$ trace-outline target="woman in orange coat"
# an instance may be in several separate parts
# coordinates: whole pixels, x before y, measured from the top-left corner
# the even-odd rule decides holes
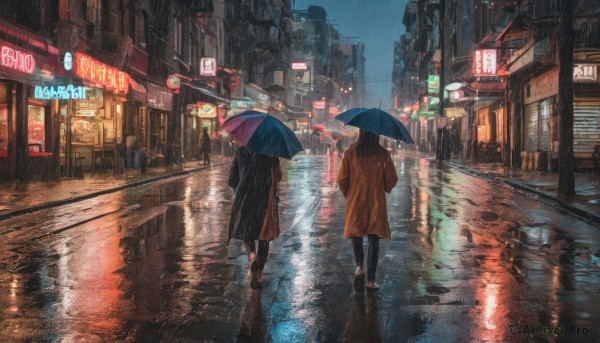
[[[356,265],[354,286],[356,291],[364,291],[364,280],[365,274],[363,268],[363,237],[368,236],[369,248],[367,260],[367,290],[376,291],[379,287],[375,280],[375,274],[378,261],[379,239],[391,239],[388,219],[386,194],[391,192],[392,188],[396,185],[398,178],[391,156],[379,143],[379,135],[362,130],[360,130],[358,140],[344,152],[337,179],[340,189],[346,198],[346,208],[344,237],[352,240],[353,249]]]

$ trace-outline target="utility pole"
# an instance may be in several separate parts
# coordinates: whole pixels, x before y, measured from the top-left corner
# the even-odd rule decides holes
[[[440,0],[439,22],[440,56],[440,71],[438,93],[439,91],[439,117],[441,118],[445,116],[444,97],[444,88],[445,80],[444,76],[445,64],[444,48],[445,42],[444,36],[445,28],[445,0]],[[439,128],[438,126],[437,131],[436,154],[438,158],[438,162],[442,162],[445,158],[450,156],[445,156],[445,142],[448,138],[447,136],[446,128]],[[438,123],[442,123],[442,120],[438,120]]]
[[[575,159],[573,151],[574,140],[573,85],[573,48],[574,44],[573,37],[574,5],[575,0],[560,0],[560,16],[558,37],[559,69],[559,76],[558,105],[560,120],[559,171],[558,194],[562,196],[571,195],[575,194],[575,186],[574,169]]]

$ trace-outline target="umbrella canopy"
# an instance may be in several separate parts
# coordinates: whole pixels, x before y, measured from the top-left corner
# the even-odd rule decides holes
[[[414,142],[407,129],[403,126],[401,122],[390,114],[377,108],[353,108],[342,113],[335,117],[346,125],[357,127],[366,131],[396,139],[398,139],[410,144]]]
[[[239,144],[244,145],[251,151],[274,157],[282,157],[290,160],[297,153],[304,150],[300,142],[292,130],[279,120],[266,113],[248,110],[230,118],[223,123],[221,130],[228,132]]]
[[[342,139],[348,137],[348,134],[345,132],[341,130],[335,129],[329,129],[328,132],[333,138],[333,139],[337,140]]]
[[[326,126],[322,124],[316,124],[314,125],[313,126],[313,130],[319,131],[323,131],[322,132],[326,131]]]

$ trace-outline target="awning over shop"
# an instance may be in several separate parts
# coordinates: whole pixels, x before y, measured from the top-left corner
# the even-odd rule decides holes
[[[474,107],[473,107],[475,111],[477,111],[483,108],[488,107],[495,103],[497,101],[501,100],[500,97],[499,99],[487,100],[480,100],[475,102]]]
[[[275,95],[268,92],[264,89],[259,86],[252,83],[246,83],[244,90],[244,95],[252,99],[256,100],[269,106],[269,103],[272,98],[277,98]]]
[[[523,38],[528,35],[526,32],[535,28],[534,22],[534,18],[526,14],[520,14],[514,18],[498,36],[496,39],[496,42],[500,42],[507,38]]]
[[[173,93],[164,88],[163,88],[150,83],[146,84],[147,90],[147,100],[148,106],[154,108],[165,111],[172,111],[173,107]]]
[[[500,82],[501,81],[495,82],[481,82],[475,81],[477,82],[471,82],[470,87],[475,90],[479,93],[502,93],[504,92],[506,83]]]
[[[134,79],[130,77],[129,80],[130,87],[128,92],[127,95],[128,97],[133,99],[133,100],[141,102],[145,104],[147,100],[147,91],[143,84],[139,83],[137,83]]]
[[[52,80],[57,71],[59,57],[59,53],[58,49],[51,45],[49,40],[34,33],[6,19],[0,19],[0,49],[2,49],[2,61],[0,61],[0,73],[12,77],[17,77],[32,81],[47,80]],[[21,58],[15,58],[18,54]],[[12,55],[16,56],[11,59]]]
[[[192,82],[182,81],[182,85],[185,85],[193,89],[198,91],[203,94],[213,98],[221,102],[229,105],[230,104],[230,100],[220,95],[213,91],[202,86],[198,81],[194,80],[190,81]]]
[[[286,105],[287,108],[285,112],[292,120],[308,119],[309,117],[310,112],[301,107],[290,105]]]

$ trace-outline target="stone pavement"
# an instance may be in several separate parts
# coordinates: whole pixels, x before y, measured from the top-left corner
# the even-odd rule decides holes
[[[600,175],[591,173],[575,173],[576,195],[563,197],[558,195],[558,173],[546,173],[535,171],[522,171],[506,167],[499,163],[491,163],[469,164],[453,159],[442,163],[448,166],[455,168],[469,174],[478,176],[493,181],[500,181],[514,188],[531,193],[550,204],[593,222],[600,223]]]
[[[83,179],[63,179],[55,182],[41,181],[19,181],[3,184],[0,196],[0,221],[13,216],[87,199],[127,188],[141,185],[167,178],[185,175],[205,169],[211,168],[202,165],[202,161],[184,162],[182,168],[176,167],[148,168],[147,173],[141,174],[139,169],[128,168],[122,175],[115,175],[109,172],[102,174],[91,175],[87,172]],[[214,154],[211,158],[211,166],[217,166],[229,162],[232,158]]]

